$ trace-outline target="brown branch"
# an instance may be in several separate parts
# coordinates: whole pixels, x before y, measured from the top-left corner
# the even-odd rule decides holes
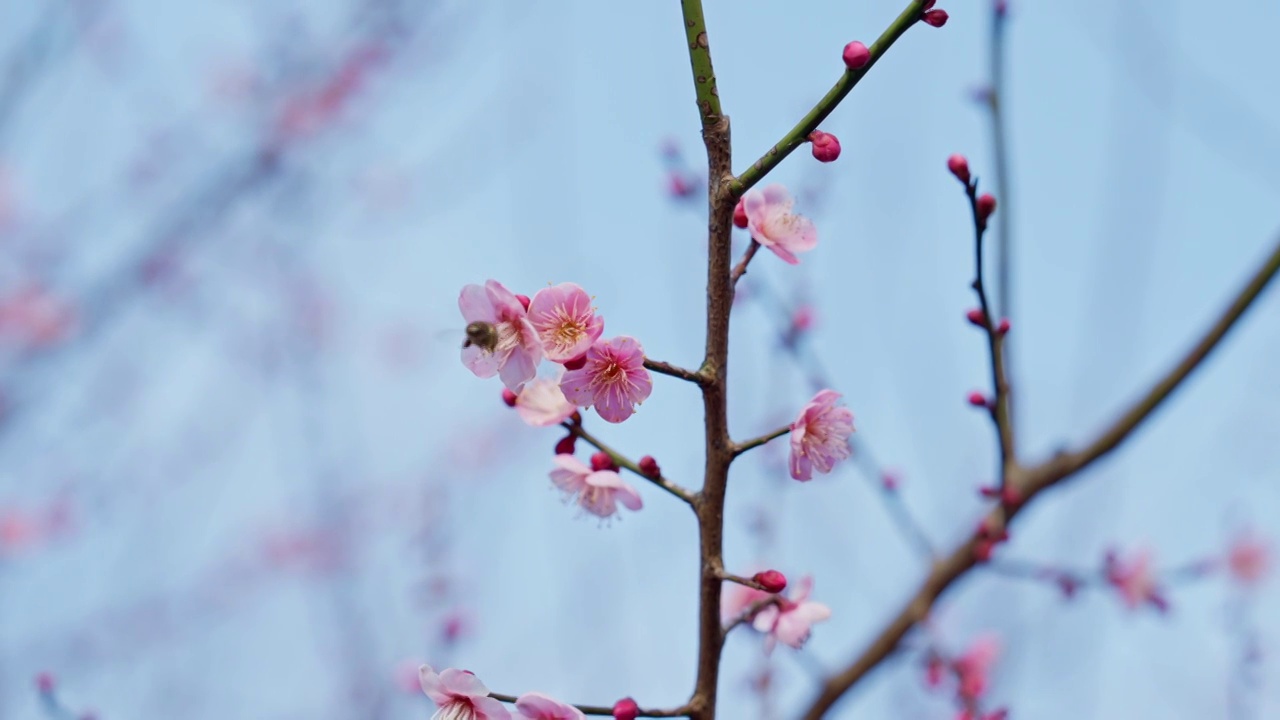
[[[791,425],[787,425],[764,435],[745,441],[741,443],[737,443],[732,446],[732,452],[735,457],[752,449],[766,444],[772,440],[791,433]]]
[[[653,360],[646,357],[643,362],[644,367],[654,372],[670,376],[696,384],[701,385],[707,381],[706,377],[699,373],[695,372],[661,361]]]
[[[1205,360],[1280,271],[1280,241],[1278,237],[1276,246],[1218,319],[1180,362],[1156,382],[1146,394],[1082,450],[1060,453],[1044,463],[1028,468],[1013,463],[1007,482],[1026,499],[1021,505],[994,507],[985,520],[990,527],[998,527],[1010,520],[1044,490],[1071,477],[1118,446]],[[846,693],[890,655],[910,630],[925,618],[940,595],[975,565],[976,538],[969,538],[934,566],[915,593],[864,650],[843,670],[827,679],[803,717],[807,720],[818,720]]]
[[[731,285],[735,288],[740,278],[746,274],[747,267],[760,247],[759,241],[752,239],[739,262],[731,272]]]
[[[688,717],[690,708],[686,705],[677,708],[669,709],[640,709],[638,713],[639,717]],[[586,715],[613,716],[613,707],[572,704],[572,705]],[[504,703],[516,703],[518,696],[499,693],[490,693],[489,697]]]

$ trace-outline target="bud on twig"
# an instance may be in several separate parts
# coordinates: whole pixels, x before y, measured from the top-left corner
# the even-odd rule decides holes
[[[846,67],[850,70],[856,70],[864,67],[870,62],[870,51],[861,41],[853,41],[844,46],[842,57]]]
[[[812,155],[821,162],[827,163],[838,159],[842,148],[838,140],[834,135],[815,129],[808,138],[812,145]]]
[[[613,717],[617,720],[635,720],[639,714],[639,709],[637,704],[632,698],[628,697],[620,700],[613,706]]]
[[[646,476],[657,480],[661,475],[661,470],[656,460],[652,456],[646,455],[640,459],[638,465],[641,471]]]
[[[961,182],[967,186],[969,185],[971,178],[968,162],[966,156],[959,154],[953,154],[948,158],[947,165],[950,172]]]
[[[769,570],[757,573],[751,579],[760,585],[766,592],[778,594],[787,588],[787,579],[782,573],[776,570]]]

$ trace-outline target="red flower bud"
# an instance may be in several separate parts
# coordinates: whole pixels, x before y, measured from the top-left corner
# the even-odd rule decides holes
[[[628,697],[620,700],[613,706],[613,717],[617,720],[635,720],[639,715],[639,709],[637,704],[632,698]]]
[[[558,441],[555,447],[555,454],[567,454],[571,455],[575,453],[576,435],[570,434]]]
[[[502,401],[509,407],[515,407],[518,395],[509,389],[504,388],[502,392]]]
[[[1007,333],[1011,329],[1011,325],[1010,321],[1006,318],[1002,318],[999,322],[997,326],[996,330],[998,334],[1003,335]]]
[[[812,155],[821,162],[827,163],[836,160],[840,155],[841,147],[837,138],[833,135],[816,129],[810,134],[808,138],[812,145]]]
[[[971,177],[968,163],[966,157],[960,154],[953,154],[948,158],[947,165],[950,172],[960,181],[967,186],[970,182]]]
[[[994,499],[1000,495],[999,489],[993,486],[983,486],[979,488],[979,492],[982,497],[988,499]]]
[[[745,210],[744,201],[740,199],[735,207],[733,215],[733,222],[736,227],[741,228],[746,228],[749,223]]]
[[[881,476],[881,484],[884,489],[888,491],[897,491],[901,484],[901,478],[896,472],[890,471],[884,471]]]
[[[517,294],[515,296],[522,305],[527,312],[530,306],[531,300],[528,296],[524,295]]]
[[[49,672],[39,672],[35,678],[35,683],[38,691],[43,694],[48,694],[53,692],[56,684],[55,676]]]
[[[781,593],[787,586],[787,579],[782,573],[776,570],[769,570],[757,573],[751,579],[760,585],[766,592],[773,593]]]
[[[1021,504],[1023,499],[1021,493],[1011,486],[1006,485],[1001,494],[1001,500],[1004,505],[1008,507],[1015,507]]]
[[[655,479],[661,477],[661,470],[656,460],[652,456],[646,455],[640,459],[638,465],[642,473],[648,477]]]
[[[985,327],[986,321],[985,315],[980,308],[973,308],[966,313],[967,320],[972,324],[978,327]]]
[[[982,195],[977,198],[976,203],[979,221],[985,227],[987,221],[994,212],[997,205],[996,198],[992,195],[988,193]]]
[[[844,47],[842,56],[844,63],[849,70],[856,70],[866,66],[870,60],[870,51],[862,42],[856,41],[852,41]]]
[[[944,10],[939,9],[937,10],[931,10],[924,12],[921,19],[927,24],[936,27],[940,27],[944,26],[949,18],[948,13]]]
[[[577,370],[583,368],[586,362],[586,355],[584,354],[576,358],[569,360],[564,363],[564,367],[568,370]]]
[[[974,547],[973,555],[976,562],[981,563],[988,562],[991,558],[995,544],[989,540],[981,540]]]
[[[977,407],[989,407],[989,402],[986,396],[979,391],[974,391],[969,394],[967,399],[970,405]]]
[[[593,470],[598,471],[609,470],[616,471],[618,467],[608,453],[602,452],[596,452],[591,456],[590,463]]]
[[[582,417],[579,411],[575,410],[569,418],[570,422],[574,425],[582,425]]]

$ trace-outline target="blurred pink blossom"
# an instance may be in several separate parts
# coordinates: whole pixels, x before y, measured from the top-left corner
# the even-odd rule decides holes
[[[1135,552],[1128,560],[1121,560],[1112,553],[1108,554],[1105,565],[1106,580],[1118,591],[1127,608],[1134,609],[1149,603],[1161,610],[1167,609],[1167,603],[1162,594],[1153,566],[1153,559],[1150,551],[1144,549]]]
[[[737,583],[731,583],[722,591],[721,604],[721,623],[726,625],[738,619],[755,604],[769,598],[771,594],[758,589]]]
[[[602,334],[604,327],[604,319],[596,315],[589,296],[581,287],[573,283],[562,283],[539,291],[531,299],[528,316],[542,343],[543,351],[547,359],[561,363],[580,357]]]
[[[74,332],[77,322],[77,313],[73,306],[38,285],[30,285],[0,299],[0,333],[23,345],[35,348],[42,348],[54,345],[64,340]]]
[[[538,378],[526,384],[517,396],[515,402],[515,409],[522,420],[531,426],[538,427],[546,427],[560,424],[569,418],[576,410],[576,406],[568,401],[561,389],[559,380],[550,378]]]
[[[753,626],[756,630],[766,634],[766,652],[771,652],[777,641],[797,649],[801,648],[810,636],[812,624],[830,619],[831,609],[823,604],[808,600],[813,586],[813,578],[807,575],[798,582],[791,597],[780,599],[779,603],[765,607],[754,617]]]
[[[502,703],[489,697],[489,689],[473,674],[464,670],[449,668],[438,674],[429,665],[422,665],[419,669],[419,679],[422,691],[439,707],[432,720],[510,720],[511,715]]]
[[[584,720],[584,714],[575,707],[555,700],[544,694],[537,692],[527,692],[519,697],[515,703],[519,715],[530,720]]]
[[[996,635],[988,634],[976,638],[966,651],[954,661],[953,668],[959,683],[957,692],[962,701],[969,702],[976,701],[984,695],[989,684],[990,671],[1000,653],[1000,644]]]
[[[802,481],[811,480],[815,468],[819,473],[828,474],[837,463],[850,457],[851,451],[848,438],[854,432],[853,415],[849,409],[835,406],[841,395],[829,388],[818,392],[801,411],[791,426],[790,441],[790,469],[792,478]]]
[[[620,336],[609,340],[595,342],[587,352],[584,366],[576,370],[569,370],[562,379],[561,387],[569,401],[581,407],[594,406],[600,417],[611,423],[621,423],[635,413],[635,407],[649,397],[652,390],[652,382],[648,371],[643,367],[644,357],[643,349],[638,341],[628,336]]]
[[[792,212],[793,200],[785,188],[778,183],[759,190],[750,190],[743,197],[743,205],[748,221],[748,228],[752,238],[790,264],[798,264],[799,260],[794,253],[806,252],[815,248],[818,241],[815,227],[808,218]]]
[[[1243,532],[1235,538],[1227,553],[1227,566],[1232,577],[1241,584],[1248,586],[1258,584],[1266,575],[1270,566],[1270,548],[1262,538],[1251,532]]]
[[[641,497],[634,488],[621,479],[617,472],[610,470],[594,470],[571,455],[561,454],[552,459],[557,467],[549,473],[553,483],[584,510],[601,518],[609,518],[617,514],[617,502],[633,511],[641,510],[643,505]]]
[[[497,346],[491,351],[474,344],[463,348],[461,354],[463,364],[479,377],[488,378],[497,374],[510,390],[519,391],[524,383],[535,377],[537,365],[542,357],[542,347],[535,329],[528,319],[524,307],[514,294],[497,281],[489,279],[484,286],[469,284],[462,289],[459,299],[459,307],[466,323],[483,322],[494,325],[498,335]]]

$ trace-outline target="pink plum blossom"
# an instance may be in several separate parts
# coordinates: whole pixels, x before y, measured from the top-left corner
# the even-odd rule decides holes
[[[617,514],[618,502],[632,511],[639,511],[643,506],[641,497],[634,488],[622,480],[615,470],[594,470],[572,455],[561,454],[554,457],[556,467],[549,473],[553,483],[584,510],[601,518],[609,518]]]
[[[975,639],[968,649],[954,661],[953,668],[959,683],[957,694],[963,701],[972,702],[980,699],[988,687],[990,671],[1000,652],[1000,645],[997,637],[993,635],[984,635]]]
[[[576,406],[568,401],[560,387],[559,380],[550,378],[538,378],[526,384],[516,397],[514,406],[521,419],[532,427],[546,427],[560,424],[569,418],[576,410]]]
[[[842,396],[829,388],[818,392],[802,410],[791,426],[790,441],[790,470],[792,478],[802,481],[811,481],[814,469],[823,474],[831,472],[836,463],[850,457],[851,449],[847,438],[854,432],[852,411],[844,407],[837,407],[836,403]]]
[[[519,697],[516,702],[516,708],[521,717],[533,720],[585,720],[584,714],[574,706],[562,703],[551,698],[544,694],[536,692],[527,692]]]
[[[1105,571],[1106,579],[1119,593],[1126,606],[1134,610],[1144,604],[1150,603],[1161,610],[1167,609],[1167,603],[1162,594],[1154,568],[1151,552],[1144,550],[1138,550],[1127,560],[1120,560],[1110,553],[1107,558]]]
[[[582,288],[573,283],[563,283],[542,289],[532,298],[528,314],[542,344],[544,354],[550,361],[562,363],[581,356],[602,334],[604,326],[603,318],[596,316],[590,298]]]
[[[568,371],[562,379],[561,387],[569,401],[580,407],[594,406],[601,418],[612,423],[621,423],[635,413],[635,407],[649,397],[653,387],[650,374],[643,366],[644,352],[639,342],[629,336],[620,336],[609,340],[597,341],[588,349],[583,367]]]
[[[497,281],[489,279],[484,286],[469,284],[462,289],[459,299],[459,307],[467,323],[484,322],[494,325],[498,335],[497,344],[491,351],[473,344],[463,348],[461,354],[463,363],[480,378],[487,378],[497,374],[509,390],[518,391],[524,383],[535,377],[537,366],[542,357],[542,346],[534,326],[529,321],[524,307],[514,294]]]
[[[818,242],[815,225],[807,218],[792,212],[793,200],[785,188],[778,183],[759,190],[750,190],[743,197],[742,202],[748,222],[748,229],[753,239],[773,252],[786,262],[794,265],[800,263],[795,253],[806,252],[815,248]]]
[[[502,703],[490,697],[488,688],[473,674],[468,671],[450,668],[438,674],[429,665],[422,665],[419,669],[419,679],[423,692],[439,707],[432,720],[510,720],[511,715]]]
[[[1227,566],[1232,577],[1243,586],[1255,585],[1265,577],[1270,565],[1270,548],[1261,538],[1249,531],[1238,536],[1233,542],[1227,553]]]
[[[828,620],[832,611],[826,605],[808,600],[813,584],[812,577],[806,576],[797,583],[794,594],[789,598],[781,598],[777,604],[765,607],[754,617],[753,626],[758,632],[766,633],[765,651],[771,653],[776,641],[797,649],[801,648],[810,635],[812,623]]]

